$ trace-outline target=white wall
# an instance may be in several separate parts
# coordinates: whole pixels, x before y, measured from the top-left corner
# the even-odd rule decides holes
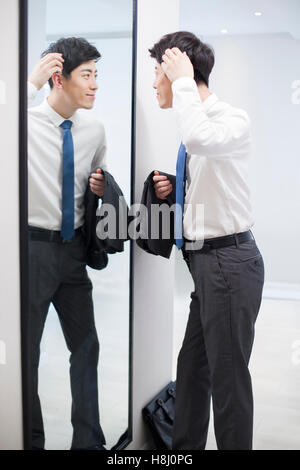
[[[134,253],[135,258],[134,269],[134,331],[133,354],[133,441],[128,449],[141,449],[145,444],[147,439],[141,413],[142,407],[171,380],[172,366],[173,285],[174,281],[174,259],[168,260],[145,253],[136,245]],[[154,78],[154,60],[149,58],[148,49],[163,35],[178,29],[178,20],[179,6],[177,0],[139,0],[138,7],[137,94],[137,121],[136,130],[137,134],[136,165],[136,201],[140,201],[144,181],[151,170],[157,169],[174,172],[175,168],[178,144],[180,137],[177,133],[175,122],[171,111],[163,111],[159,109],[152,85]]]
[[[0,188],[0,208],[2,219],[2,228],[0,234],[1,258],[0,285],[0,408],[0,450],[22,449],[23,444],[22,429],[21,363],[20,342],[20,315],[19,254],[19,172],[18,123],[18,91],[19,87],[18,72],[18,0],[12,0],[8,1],[0,0],[0,43],[4,46],[1,50],[0,77],[2,84],[2,97],[0,103],[0,122],[1,134],[0,145],[1,163],[0,169],[2,177]]]
[[[126,199],[130,204],[130,182],[131,170],[130,166],[131,158],[131,135],[132,71],[132,38],[104,38],[91,40],[101,53],[101,58],[97,63],[97,67],[99,76],[98,81],[99,87],[94,107],[92,112],[103,122],[105,127],[107,140],[107,162],[109,170],[114,176],[124,193]],[[129,9],[130,14],[133,9]]]
[[[216,63],[211,82],[211,89],[223,100],[247,110],[252,122],[252,137],[253,141],[252,160],[250,171],[250,184],[255,220],[254,232],[264,257],[266,270],[266,282],[300,284],[300,274],[299,270],[300,254],[298,243],[300,228],[300,192],[299,177],[300,173],[299,138],[300,106],[292,103],[292,82],[300,77],[300,41],[294,39],[288,34],[269,34],[267,35],[238,35],[227,37],[205,36],[204,40],[214,46],[216,57]]]
[[[30,72],[40,58],[41,52],[46,40],[46,20],[47,4],[47,0],[28,0],[28,42],[29,46],[28,61],[28,71]]]
[[[46,20],[47,4],[47,0],[28,0],[28,76],[29,76],[37,62],[39,61],[41,54],[46,42]],[[30,107],[39,105],[43,100],[46,92],[42,89],[35,99],[30,105]]]

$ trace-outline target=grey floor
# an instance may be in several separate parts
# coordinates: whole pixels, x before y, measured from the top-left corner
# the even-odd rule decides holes
[[[255,339],[250,365],[253,386],[255,410],[254,415],[254,437],[253,448],[259,450],[300,450],[300,301],[275,300],[263,298],[261,309],[257,321]],[[176,376],[176,368],[177,356],[181,346],[189,312],[189,295],[193,288],[193,284],[184,262],[177,255],[176,262],[176,282],[174,310],[174,344],[173,367],[173,380]],[[213,414],[211,418],[207,446],[208,450],[216,449],[213,426]]]

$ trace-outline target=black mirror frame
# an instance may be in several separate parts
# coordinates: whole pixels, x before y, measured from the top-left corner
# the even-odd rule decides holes
[[[28,0],[19,0],[19,208],[19,212],[20,286],[21,338],[22,384],[23,426],[23,450],[31,450],[31,416],[30,393],[30,359],[29,355],[30,331],[28,320],[29,299],[28,292],[29,257],[28,252],[28,201],[27,136],[27,77],[28,55]],[[133,329],[133,268],[134,258],[133,241],[130,240],[129,310],[129,392],[128,415],[128,429],[120,438],[118,442],[111,449],[115,451],[125,449],[132,440],[132,407],[132,375]],[[132,103],[131,114],[132,118],[131,137],[131,198],[130,205],[134,203],[136,139],[136,62],[137,40],[137,0],[132,0],[133,6],[132,49]]]

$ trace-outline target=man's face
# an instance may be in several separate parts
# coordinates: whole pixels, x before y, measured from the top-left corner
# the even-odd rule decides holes
[[[97,71],[95,62],[92,60],[82,64],[73,70],[69,78],[62,77],[63,87],[65,98],[71,106],[78,108],[90,109],[93,107],[95,99],[95,95],[98,88],[97,80]]]
[[[157,91],[157,97],[160,108],[167,109],[172,107],[173,97],[172,89],[170,80],[166,77],[160,64],[156,61],[155,70],[155,79],[153,84],[153,88]]]

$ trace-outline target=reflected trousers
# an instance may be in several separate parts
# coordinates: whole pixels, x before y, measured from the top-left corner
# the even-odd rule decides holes
[[[92,284],[88,276],[86,268],[86,250],[83,237],[80,231],[69,243],[53,241],[43,241],[31,239],[33,232],[38,233],[41,229],[36,228],[29,230],[29,315],[31,354],[32,444],[33,449],[44,449],[45,439],[40,400],[38,394],[38,372],[40,353],[40,344],[50,303],[53,303],[59,318],[66,343],[70,353],[70,377],[72,400],[71,418],[73,429],[72,449],[84,449],[105,444],[105,439],[99,421],[97,370],[99,351],[99,344],[95,326],[92,293]],[[55,383],[47,393],[55,395]]]
[[[172,449],[201,450],[205,449],[209,424],[211,398],[213,403],[214,423],[216,442],[219,450],[252,450],[253,420],[253,400],[251,379],[248,366],[254,338],[254,326],[260,308],[264,278],[264,262],[254,239],[244,243],[218,249],[213,249],[208,252],[187,252],[183,250],[183,255],[194,281],[195,288],[191,295],[190,312],[182,347],[178,356],[174,427]]]

